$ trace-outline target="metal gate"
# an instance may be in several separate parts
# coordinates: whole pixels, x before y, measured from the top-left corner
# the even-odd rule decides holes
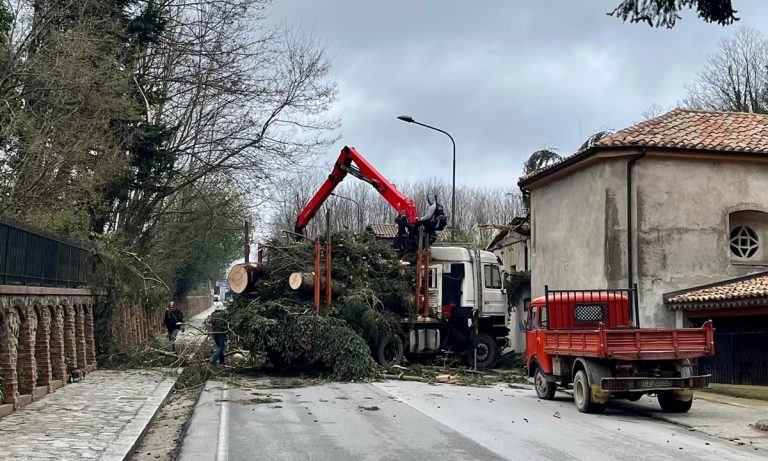
[[[699,364],[700,372],[713,374],[713,382],[729,384],[768,385],[768,316],[746,316],[744,317],[726,317],[713,319],[715,330],[715,349],[716,353],[714,357],[700,359]]]

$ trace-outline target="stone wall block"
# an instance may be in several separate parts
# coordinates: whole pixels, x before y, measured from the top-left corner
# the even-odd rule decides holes
[[[96,366],[96,350],[94,334],[93,304],[87,304],[85,310],[85,322],[86,354],[86,361],[89,366]]]
[[[76,350],[77,366],[84,369],[87,366],[86,355],[85,322],[82,304],[79,303],[74,306],[75,316],[75,328]]]
[[[70,304],[64,305],[64,348],[66,365],[68,370],[74,368],[78,368],[77,357],[75,314],[74,307]]]
[[[21,323],[20,332],[18,338],[18,353],[17,372],[19,389],[19,393],[23,395],[31,395],[36,384],[37,378],[37,370],[35,352],[36,333],[38,321],[37,314],[30,300],[19,300],[16,302],[20,305],[21,319]]]
[[[4,403],[16,405],[19,399],[17,376],[16,370],[18,357],[18,341],[21,325],[21,318],[18,310],[14,307],[5,307],[0,314],[0,374],[3,378],[3,382],[2,386],[4,397]]]
[[[65,324],[65,310],[62,305],[58,304],[49,308],[51,316],[50,353],[51,359],[52,379],[57,380],[66,381],[67,373],[65,354],[65,340],[64,336]]]
[[[35,357],[37,365],[37,386],[48,386],[52,378],[52,372],[50,348],[51,330],[50,326],[51,318],[49,307],[45,305],[37,305],[35,308],[38,318],[37,331],[35,345]]]

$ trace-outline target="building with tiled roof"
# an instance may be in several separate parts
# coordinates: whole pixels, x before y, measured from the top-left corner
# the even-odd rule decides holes
[[[520,186],[525,186],[574,166],[583,166],[588,159],[599,158],[601,153],[641,147],[650,148],[660,148],[683,155],[687,151],[694,150],[702,153],[721,154],[729,152],[755,155],[760,157],[768,155],[768,115],[758,114],[726,112],[713,112],[685,109],[676,109],[663,115],[618,131],[599,140],[590,146],[579,151],[548,167],[520,179]]]
[[[365,228],[369,232],[378,240],[392,241],[393,242],[397,236],[398,228],[398,224],[386,224],[380,223],[378,224],[370,224]],[[450,231],[446,230],[436,231],[437,237],[437,242],[450,242],[451,240]]]
[[[742,356],[768,355],[768,350],[756,351],[754,343],[768,344],[768,275],[764,273],[768,268],[768,116],[759,114],[718,112],[677,109],[660,116],[614,132],[557,163],[520,179],[519,186],[530,194],[531,222],[530,246],[532,298],[543,294],[544,284],[553,289],[621,288],[637,284],[640,304],[640,327],[698,326],[707,318],[713,318],[717,338],[729,344],[716,363],[703,364],[719,381],[768,384],[768,373],[762,376],[717,368]]]

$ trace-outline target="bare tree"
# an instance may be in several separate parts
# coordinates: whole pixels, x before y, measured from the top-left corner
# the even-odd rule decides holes
[[[761,33],[753,29],[739,28],[734,36],[721,42],[718,51],[707,58],[707,63],[695,82],[689,89],[689,96],[683,101],[686,106],[698,109],[758,113],[768,113],[768,104],[766,98],[768,87],[768,39]]]
[[[644,120],[655,118],[663,114],[664,110],[663,107],[656,103],[653,103],[645,109],[641,114]]]
[[[184,281],[187,286],[230,257],[239,245],[233,243],[243,219],[262,205],[274,179],[303,167],[316,150],[332,140],[337,122],[326,115],[336,95],[336,84],[328,78],[329,62],[318,40],[283,27],[268,27],[264,17],[268,0],[124,0],[116,3],[93,0],[0,0],[0,212],[54,231],[93,239],[114,253],[129,252],[132,258],[169,281]]]
[[[323,235],[326,227],[326,211],[330,209],[332,232],[344,230],[359,232],[369,224],[394,223],[396,213],[391,207],[370,185],[352,178],[339,186],[306,228],[306,235],[312,236]],[[510,192],[501,188],[484,188],[460,186],[456,194],[456,227],[472,242],[484,244],[492,237],[493,230],[477,227],[484,224],[505,224],[524,213],[520,195],[518,191]],[[327,176],[320,169],[311,173],[287,178],[282,181],[271,201],[273,206],[271,225],[271,234],[287,236],[282,230],[292,230],[298,215]],[[415,182],[396,182],[398,188],[407,196],[413,199],[420,211],[426,209],[426,198],[428,194],[437,194],[439,201],[444,203],[451,190],[449,181],[436,178],[429,178]]]

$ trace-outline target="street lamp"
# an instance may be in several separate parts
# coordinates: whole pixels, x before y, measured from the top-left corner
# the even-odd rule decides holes
[[[360,230],[362,233],[363,221],[363,216],[362,209],[357,201],[348,197],[342,196],[335,193],[331,193],[330,195],[346,200],[353,202],[357,207],[358,211],[358,218]]]
[[[455,242],[455,189],[456,167],[456,146],[453,137],[447,132],[443,130],[414,120],[412,116],[402,115],[397,117],[400,120],[408,123],[412,123],[444,134],[449,137],[452,143],[453,149],[452,176],[451,212],[451,240]]]

